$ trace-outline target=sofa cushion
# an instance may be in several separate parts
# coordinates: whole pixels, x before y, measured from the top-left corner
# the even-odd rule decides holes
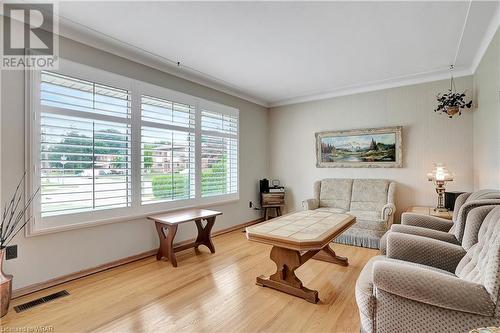
[[[373,211],[365,210],[367,211],[359,210],[351,210],[346,213],[354,216],[359,220],[364,220],[371,221],[384,222],[384,221],[381,217],[381,212],[379,211]]]
[[[352,227],[365,229],[372,230],[376,230],[385,232],[387,229],[387,222],[380,218],[380,212],[370,211],[348,211],[347,214],[352,215],[356,217],[356,223]]]
[[[346,213],[346,210],[338,208],[326,207],[319,207],[321,208],[316,209],[316,211],[320,211],[336,213]]]
[[[351,179],[325,179],[321,181],[320,196],[320,207],[337,208],[345,210],[348,210],[350,206],[350,203],[353,180]]]
[[[354,179],[352,186],[352,191],[351,202],[349,210],[356,211],[376,211],[381,212],[382,208],[387,202],[388,190],[390,181],[381,179]]]
[[[387,229],[386,226],[385,222],[381,221],[377,221],[365,220],[360,219],[351,227],[364,229],[369,230],[375,230],[380,231],[383,233],[385,233]]]

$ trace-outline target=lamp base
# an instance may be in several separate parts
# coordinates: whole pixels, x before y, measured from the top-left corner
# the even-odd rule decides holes
[[[447,212],[449,211],[448,208],[443,208],[437,207],[433,209],[435,213],[436,212]]]

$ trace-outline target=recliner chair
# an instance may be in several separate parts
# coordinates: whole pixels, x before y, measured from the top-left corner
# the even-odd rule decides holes
[[[472,209],[467,219],[482,220],[477,237],[478,242],[461,252],[456,245],[425,237],[394,232],[387,236],[387,256],[378,256],[371,259],[363,269],[356,283],[356,300],[359,308],[362,332],[466,332],[475,328],[489,326],[500,326],[500,206],[485,206]],[[477,228],[467,222],[465,238],[473,238]]]
[[[387,236],[392,232],[396,232],[417,235],[436,239],[448,242],[454,244],[461,244],[463,237],[467,215],[473,208],[488,205],[500,205],[500,191],[496,190],[482,190],[471,193],[464,193],[457,198],[452,221],[436,217],[411,213],[403,213],[400,225],[396,224],[392,225],[390,230],[385,233],[380,242],[380,250],[382,254],[386,253]]]

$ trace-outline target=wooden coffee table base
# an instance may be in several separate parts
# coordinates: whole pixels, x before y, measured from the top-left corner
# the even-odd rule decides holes
[[[344,266],[348,266],[348,258],[336,255],[335,251],[331,249],[332,248],[328,245],[325,247],[316,254],[312,259],[338,264]]]
[[[333,250],[328,245],[320,250],[310,250],[302,253],[300,251],[274,246],[271,251],[270,257],[275,263],[277,267],[277,271],[268,278],[261,276],[256,278],[256,284],[262,286],[272,288],[304,299],[312,303],[318,303],[319,299],[318,295],[318,291],[309,289],[303,286],[302,282],[295,274],[295,270],[301,266],[311,258],[347,266],[348,264],[347,258],[337,256]]]

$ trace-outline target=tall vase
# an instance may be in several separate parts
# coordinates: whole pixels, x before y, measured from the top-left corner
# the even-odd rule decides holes
[[[8,274],[4,274],[3,269],[3,262],[5,251],[3,247],[0,251],[0,292],[1,318],[7,314],[11,297],[12,291],[12,280],[13,276]]]

